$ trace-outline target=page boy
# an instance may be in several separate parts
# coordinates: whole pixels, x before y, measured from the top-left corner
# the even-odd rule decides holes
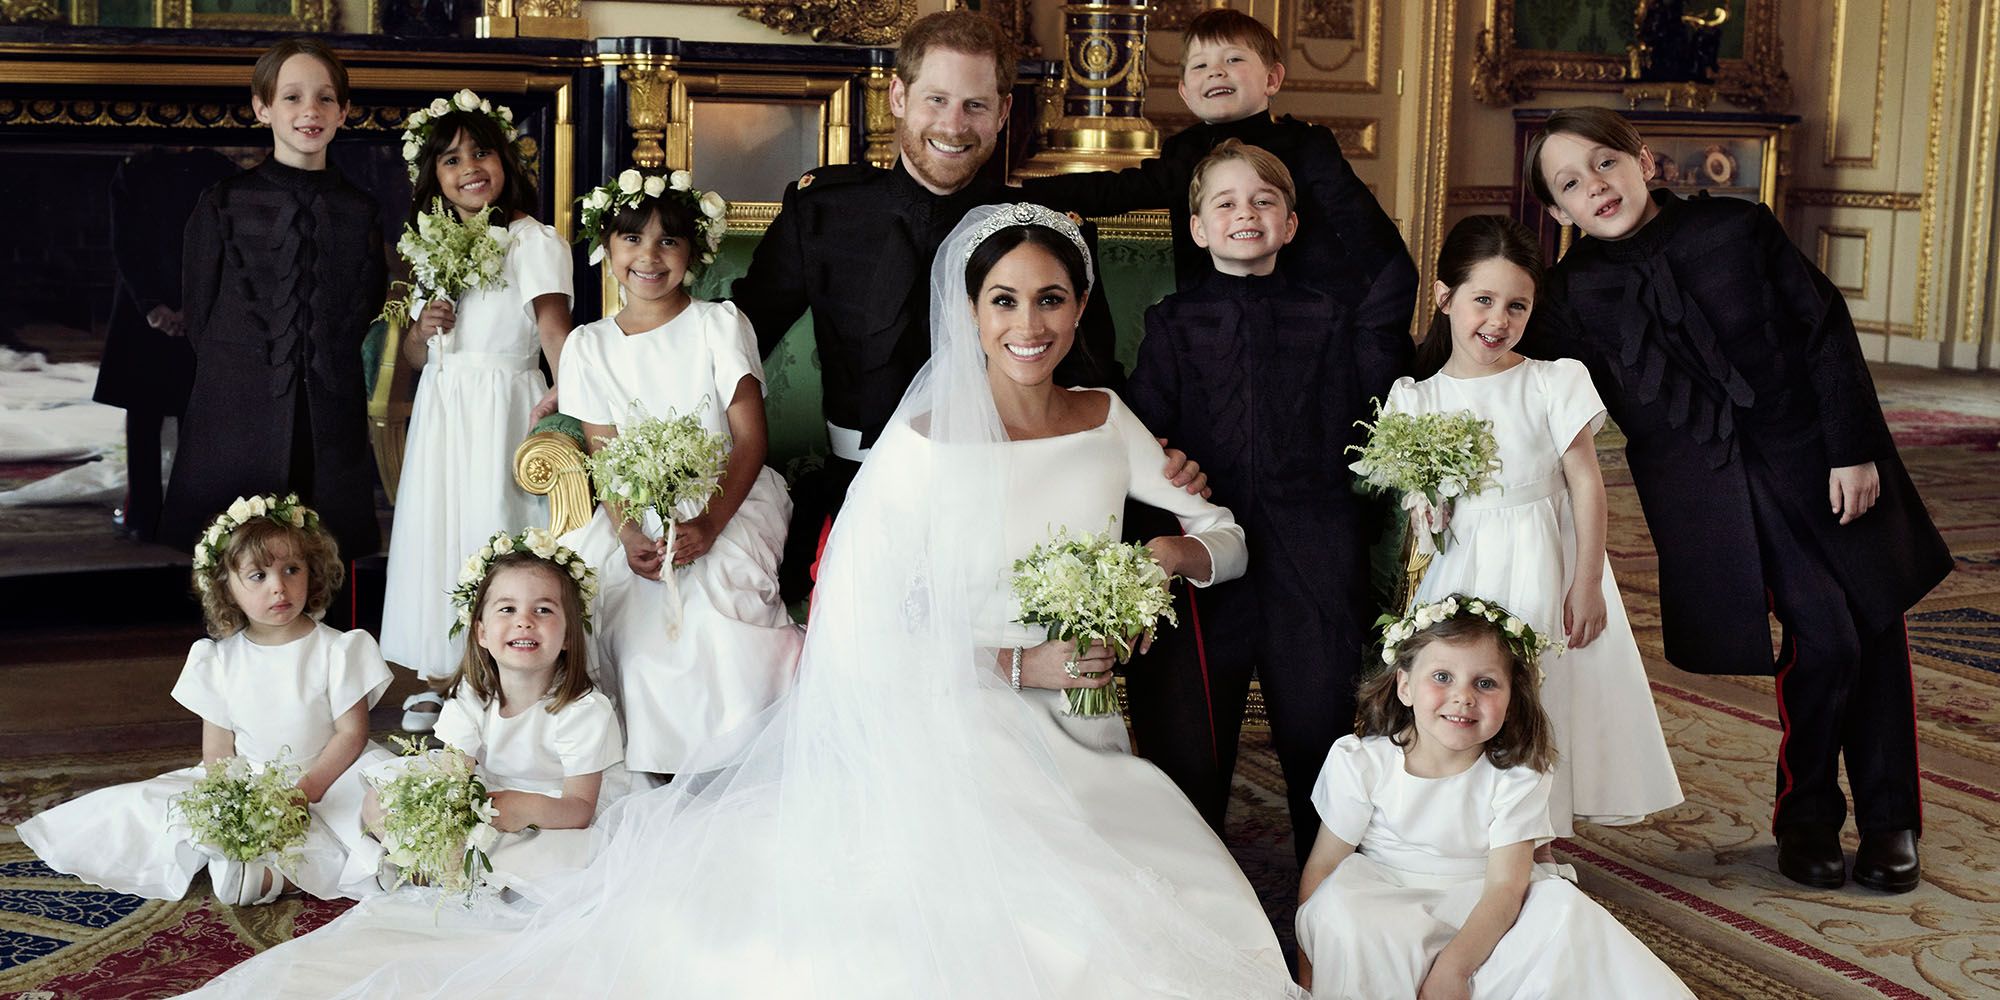
[[[1356,425],[1406,368],[1413,349],[1405,330],[1355,329],[1346,308],[1327,292],[1294,282],[1279,265],[1281,252],[1300,228],[1292,176],[1275,154],[1228,139],[1195,165],[1187,198],[1190,240],[1213,262],[1203,280],[1148,309],[1138,362],[1124,396],[1148,427],[1184,448],[1208,470],[1216,503],[1229,507],[1244,526],[1251,552],[1248,576],[1203,590],[1199,606],[1205,677],[1170,693],[1179,711],[1142,711],[1141,698],[1174,681],[1139,665],[1129,677],[1137,742],[1215,824],[1224,812],[1251,674],[1259,676],[1287,789],[1299,855],[1310,849],[1319,821],[1308,796],[1332,742],[1352,730],[1356,677],[1371,623],[1362,505],[1341,449],[1360,440]],[[1202,718],[1212,704],[1212,731]]]

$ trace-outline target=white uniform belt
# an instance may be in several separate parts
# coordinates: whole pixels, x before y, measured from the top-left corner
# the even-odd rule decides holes
[[[1453,505],[1454,511],[1498,509],[1527,505],[1563,493],[1566,489],[1566,478],[1558,471],[1536,482],[1497,489],[1491,489],[1474,496],[1456,498]]]
[[[526,356],[481,352],[441,351],[435,345],[428,350],[427,363],[442,369],[491,369],[509,372],[527,372],[537,369],[538,355],[530,354]]]
[[[861,431],[845,428],[828,422],[826,426],[829,436],[832,453],[837,457],[857,463],[865,461],[869,449],[862,446],[863,435]]]

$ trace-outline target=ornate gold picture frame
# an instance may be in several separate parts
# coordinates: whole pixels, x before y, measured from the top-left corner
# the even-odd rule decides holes
[[[324,32],[332,30],[337,8],[328,0],[160,0],[160,26],[214,29],[262,30]]]
[[[1490,105],[1507,106],[1534,97],[1539,89],[1564,90],[1621,91],[1633,85],[1627,74],[1628,59],[1623,55],[1517,48],[1516,14],[1517,0],[1487,0],[1485,19],[1475,47],[1472,88],[1475,98]],[[1791,86],[1782,66],[1778,0],[1733,0],[1729,16],[1741,19],[1743,37],[1741,58],[1723,58],[1714,85],[1715,94],[1733,103],[1756,110],[1779,111],[1790,105]]]

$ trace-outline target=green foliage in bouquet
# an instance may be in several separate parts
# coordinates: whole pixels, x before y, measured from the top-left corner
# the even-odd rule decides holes
[[[643,407],[635,401],[631,406],[638,419],[619,426],[617,436],[598,439],[602,446],[587,459],[599,502],[618,502],[623,520],[638,521],[646,509],[654,510],[665,524],[697,516],[720,489],[728,460],[728,438],[707,430],[694,413],[656,418],[646,415]]]
[[[467,220],[463,219],[439,197],[430,210],[419,215],[414,226],[406,225],[396,251],[410,266],[414,282],[397,282],[391,290],[392,297],[378,318],[407,328],[427,300],[437,296],[457,301],[466,291],[476,288],[498,289],[505,286],[503,274],[507,231],[489,224],[494,208],[489,206]]]
[[[480,887],[492,867],[487,855],[500,836],[490,822],[497,812],[471,758],[454,748],[426,749],[419,740],[389,737],[407,756],[404,767],[387,780],[373,780],[384,813],[382,837],[389,861],[399,869],[399,882],[413,882],[453,892],[470,892]]]
[[[1065,526],[1013,564],[1012,589],[1021,606],[1020,623],[1044,626],[1053,640],[1072,642],[1080,658],[1094,640],[1106,643],[1122,661],[1132,653],[1134,639],[1161,619],[1177,625],[1168,578],[1144,545],[1120,542],[1112,532],[1074,535]],[[1071,714],[1082,716],[1112,715],[1119,710],[1112,684],[1097,689],[1073,688],[1066,691]]]
[[[307,797],[297,785],[299,768],[274,762],[257,765],[238,755],[206,763],[203,774],[189,790],[176,796],[173,805],[190,825],[196,842],[236,862],[267,860],[289,875],[296,851],[304,844],[310,820]]]
[[[1446,541],[1441,520],[1430,513],[1447,509],[1454,498],[1478,493],[1490,484],[1500,465],[1491,423],[1469,410],[1424,413],[1382,412],[1378,403],[1376,421],[1356,423],[1370,432],[1366,444],[1347,448],[1361,457],[1350,466],[1368,488],[1398,496],[1404,508],[1413,512],[1412,521],[1424,525],[1440,551]]]

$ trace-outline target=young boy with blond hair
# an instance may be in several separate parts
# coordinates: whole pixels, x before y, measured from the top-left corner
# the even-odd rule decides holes
[[[1311,845],[1319,823],[1309,793],[1332,742],[1352,729],[1356,680],[1371,622],[1364,509],[1341,451],[1359,439],[1355,425],[1408,365],[1413,347],[1404,329],[1356,327],[1350,309],[1327,290],[1293,281],[1280,263],[1301,228],[1292,175],[1276,155],[1230,138],[1194,165],[1184,205],[1190,216],[1188,235],[1211,262],[1198,284],[1164,298],[1145,314],[1145,337],[1123,397],[1145,424],[1204,463],[1217,503],[1229,507],[1244,526],[1251,554],[1248,576],[1201,591],[1201,668],[1191,674],[1157,663],[1137,667],[1129,677],[1138,747],[1176,781],[1211,822],[1221,824],[1251,675],[1259,677],[1283,773],[1300,857]]]
[[[1186,291],[1202,283],[1211,267],[1209,255],[1192,237],[1186,196],[1195,165],[1229,138],[1267,150],[1285,165],[1297,183],[1298,235],[1279,257],[1279,265],[1291,280],[1320,287],[1345,305],[1357,330],[1407,333],[1416,301],[1417,272],[1398,229],[1346,161],[1331,130],[1287,116],[1274,117],[1269,106],[1286,78],[1280,43],[1270,29],[1246,13],[1224,8],[1203,11],[1187,24],[1179,92],[1189,111],[1201,120],[1166,140],[1158,157],[1122,171],[1062,175],[1027,181],[1022,188],[1027,199],[1095,218],[1144,209],[1167,209],[1171,216],[1177,288]]]

